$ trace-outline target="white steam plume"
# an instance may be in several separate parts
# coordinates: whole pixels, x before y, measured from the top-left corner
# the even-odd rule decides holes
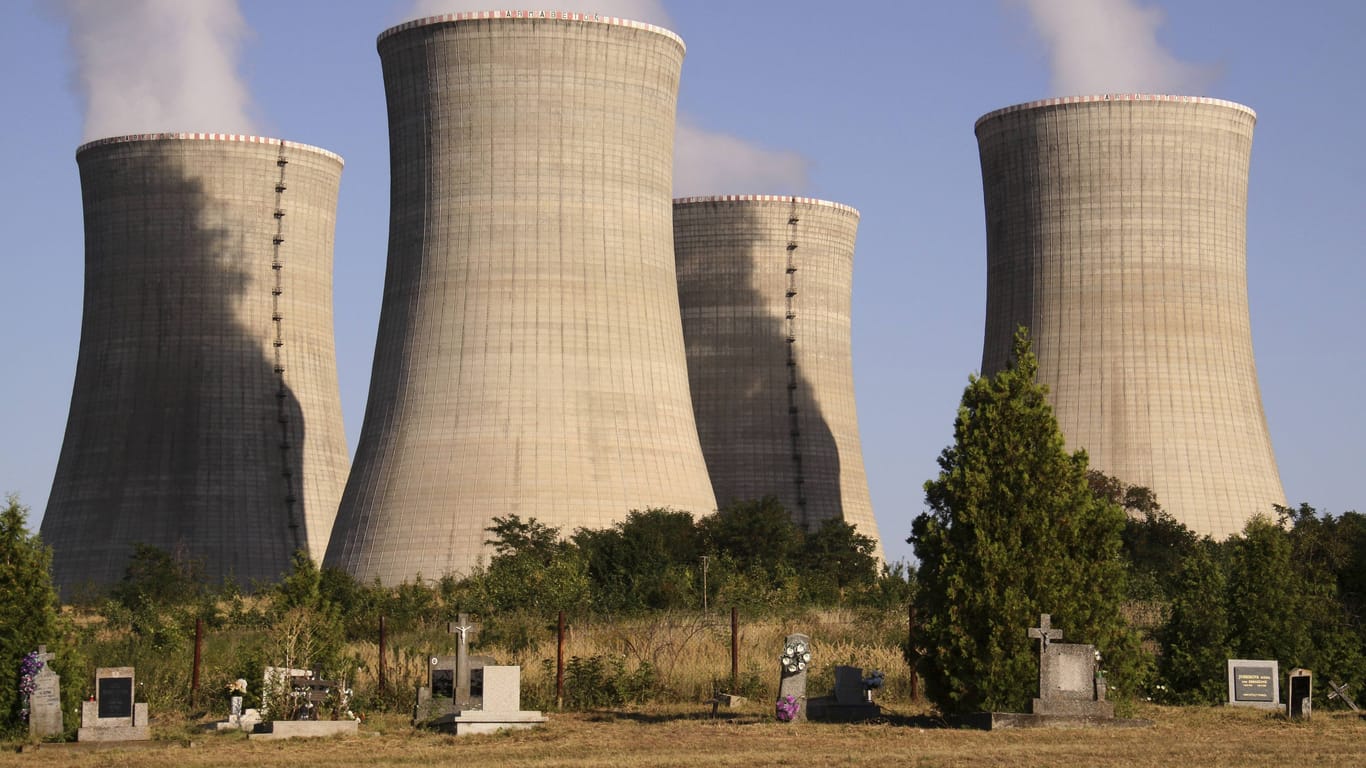
[[[702,130],[685,117],[680,117],[676,132],[673,188],[676,197],[724,194],[802,194],[807,186],[808,162],[796,152],[769,150],[730,135]]]
[[[1165,20],[1161,8],[1143,5],[1139,0],[1016,0],[1026,8],[1039,35],[1048,47],[1052,72],[1051,91],[1056,96],[1125,92],[1164,93],[1198,95],[1216,79],[1215,68],[1179,61],[1157,39],[1157,33]]]
[[[76,56],[78,86],[86,101],[84,135],[86,139],[147,132],[190,132],[255,133],[249,114],[250,95],[237,70],[239,47],[249,30],[234,0],[60,0],[58,6],[69,25],[71,45]]]

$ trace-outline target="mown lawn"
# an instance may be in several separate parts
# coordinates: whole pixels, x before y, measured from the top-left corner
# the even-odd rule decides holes
[[[939,727],[917,710],[888,709],[884,722],[856,725],[776,723],[767,710],[756,705],[709,718],[705,707],[653,707],[621,712],[551,714],[550,724],[537,731],[459,738],[411,729],[401,715],[372,718],[355,738],[250,743],[240,734],[200,733],[191,722],[158,722],[153,728],[164,744],[142,748],[42,746],[19,754],[11,749],[0,756],[0,765],[47,766],[426,766],[430,765],[599,766],[614,768],[649,766],[877,765],[882,766],[1234,766],[1261,765],[1366,766],[1366,721],[1352,714],[1319,712],[1308,722],[1290,722],[1277,715],[1244,709],[1141,707],[1138,715],[1155,722],[1148,728],[976,732]]]

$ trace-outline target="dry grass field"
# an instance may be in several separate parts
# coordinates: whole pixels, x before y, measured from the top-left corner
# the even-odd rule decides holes
[[[153,747],[91,749],[53,745],[0,755],[0,766],[291,766],[602,766],[606,767],[799,765],[806,766],[1244,766],[1253,765],[1366,766],[1366,720],[1344,713],[1317,713],[1310,722],[1289,722],[1276,715],[1244,709],[1142,707],[1137,715],[1155,721],[1147,728],[981,732],[938,727],[917,711],[890,709],[883,723],[855,725],[775,723],[770,709],[756,705],[711,719],[705,706],[650,708],[619,712],[555,714],[542,730],[461,738],[413,730],[399,715],[371,719],[358,737],[280,742],[249,742],[240,734],[195,733],[192,723],[155,723],[157,735],[168,740]]]

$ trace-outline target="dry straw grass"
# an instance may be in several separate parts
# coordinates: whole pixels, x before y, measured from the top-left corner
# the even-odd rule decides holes
[[[1294,723],[1258,711],[1223,708],[1143,708],[1139,715],[1155,720],[1153,727],[1132,729],[1041,730],[983,732],[932,727],[919,709],[901,706],[890,708],[883,722],[861,725],[775,723],[768,707],[755,704],[713,721],[702,706],[652,707],[619,712],[552,714],[549,724],[538,731],[460,738],[413,730],[397,715],[367,722],[359,737],[315,741],[249,742],[240,735],[196,734],[191,748],[176,740],[152,749],[107,748],[97,751],[52,746],[30,753],[0,755],[0,766],[258,766],[343,765],[376,766],[485,765],[502,766],[753,766],[757,765],[928,766],[1227,766],[1268,765],[1361,766],[1366,752],[1366,723],[1354,715],[1317,713],[1308,723]],[[186,738],[184,723],[153,723],[159,735]]]

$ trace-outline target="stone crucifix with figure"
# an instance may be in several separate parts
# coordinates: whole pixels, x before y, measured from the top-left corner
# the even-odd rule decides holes
[[[468,646],[477,636],[480,625],[471,621],[467,613],[459,613],[456,621],[448,622],[448,632],[458,636],[456,647],[455,696],[455,705],[458,710],[470,707],[471,692],[470,687],[470,661],[468,653]]]

